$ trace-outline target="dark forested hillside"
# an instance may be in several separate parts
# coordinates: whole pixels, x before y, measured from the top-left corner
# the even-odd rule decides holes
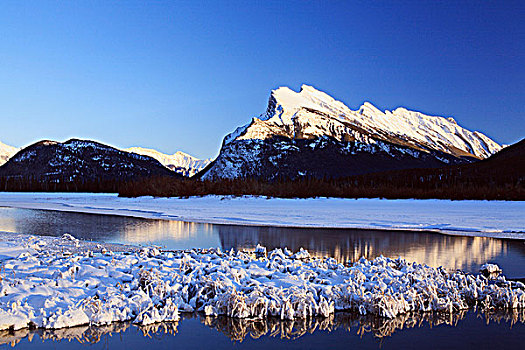
[[[156,160],[150,157],[122,151],[94,141],[73,139],[63,143],[51,141],[41,141],[23,149],[13,156],[7,163],[0,167],[0,190],[9,191],[77,191],[100,192],[116,192],[121,185],[128,181],[135,181],[149,177],[161,177],[177,179],[182,177],[167,169]]]
[[[355,198],[363,197],[408,198],[485,199],[525,200],[525,140],[505,148],[487,159],[472,163],[429,169],[418,169],[400,170],[359,175],[335,179],[303,176],[299,178],[280,177],[271,181],[252,178],[209,180],[185,179],[164,167],[157,161],[149,157],[121,151],[92,141],[71,140],[64,143],[42,141],[20,151],[8,162],[0,168],[0,191],[61,191],[118,192],[123,196],[187,196],[212,194],[221,195],[259,195],[281,197],[312,197],[321,196]]]
[[[408,198],[478,199],[525,200],[525,139],[518,143],[508,147],[487,159],[473,163],[430,169],[417,169],[393,171],[361,175],[337,179],[322,179],[305,177],[292,180],[283,178],[272,181],[263,181],[256,179],[243,179],[208,181],[189,180],[179,181],[163,177],[142,180],[137,182],[130,182],[121,188],[120,195],[127,196],[153,195],[158,196],[184,196],[214,194],[221,195],[260,195],[282,197],[309,197],[322,196],[356,198],[363,197]]]

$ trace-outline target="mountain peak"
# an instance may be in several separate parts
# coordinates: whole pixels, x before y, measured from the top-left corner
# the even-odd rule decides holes
[[[48,140],[37,142],[21,150],[0,168],[0,177],[9,178],[14,177],[27,182],[35,181],[50,184],[74,184],[73,187],[92,185],[100,189],[115,191],[116,184],[131,180],[152,176],[165,176],[180,177],[164,167],[156,160],[150,157],[129,153],[95,141],[87,140],[71,139],[64,142],[48,141]]]
[[[312,107],[322,105],[342,103],[334,99],[334,98],[310,85],[302,84],[299,93],[287,87],[280,87],[272,91],[271,98],[273,97],[279,105],[294,109],[305,107]]]
[[[376,107],[371,103],[367,101],[362,104],[362,105],[358,110],[357,112],[362,115],[367,115],[374,114],[378,115],[384,113]]]
[[[0,166],[7,162],[9,159],[19,151],[20,151],[20,148],[14,147],[0,142]]]
[[[402,107],[397,108],[392,111],[382,111],[369,102],[364,102],[358,110],[352,110],[343,103],[310,85],[303,84],[299,93],[287,87],[279,87],[271,92],[266,112],[225,137],[219,156],[204,174],[204,178],[250,176],[257,174],[268,174],[264,176],[278,176],[281,167],[291,168],[290,162],[304,162],[306,155],[319,148],[331,144],[331,151],[324,153],[323,157],[345,162],[349,172],[365,172],[367,166],[362,162],[357,162],[355,156],[350,163],[343,155],[374,154],[369,163],[382,164],[387,168],[377,165],[377,171],[406,166],[416,167],[437,166],[454,162],[462,162],[466,159],[484,159],[501,149],[501,145],[481,133],[463,128],[452,118],[428,115]],[[404,165],[389,163],[388,157],[404,158]],[[275,170],[261,171],[262,163]],[[316,168],[317,173],[328,174],[320,168]],[[304,155],[289,156],[296,151]],[[297,174],[306,173],[299,169]],[[337,152],[341,155],[334,156],[333,152]],[[285,177],[292,171],[288,169]]]
[[[179,151],[171,155],[165,154],[153,149],[138,147],[130,147],[132,148],[123,149],[123,151],[149,156],[157,160],[167,168],[182,175],[191,177],[207,166],[211,161],[211,159],[199,159],[183,152]]]
[[[292,138],[310,138],[324,135],[338,140],[359,138],[364,135],[374,139],[404,145],[408,143],[420,149],[441,151],[458,156],[470,156],[478,158],[485,158],[501,149],[500,145],[481,133],[468,130],[462,127],[452,118],[426,115],[420,112],[409,110],[403,107],[399,107],[392,111],[381,111],[370,102],[366,102],[356,111],[349,108],[343,103],[309,85],[302,85],[300,91],[296,92],[287,87],[280,87],[272,91],[266,112],[258,118],[254,118],[251,123],[239,128],[225,138],[224,145],[238,139],[266,139],[277,135]]]

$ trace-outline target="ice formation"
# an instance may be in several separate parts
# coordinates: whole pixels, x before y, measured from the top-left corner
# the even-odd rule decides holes
[[[364,315],[372,315],[389,318],[412,312],[437,312],[453,313],[467,309],[476,304],[487,310],[525,309],[525,286],[522,282],[507,281],[503,275],[493,279],[478,275],[467,274],[460,271],[451,272],[404,260],[380,257],[370,261],[363,258],[352,264],[344,265],[331,258],[312,258],[306,250],[295,252],[278,249],[268,252],[261,246],[254,252],[229,251],[224,253],[219,249],[176,251],[162,251],[154,247],[132,250],[111,251],[112,246],[101,246],[91,242],[82,242],[69,235],[59,238],[44,238],[33,236],[3,234],[0,243],[0,256],[3,256],[0,289],[0,329],[16,330],[31,327],[54,329],[83,325],[106,325],[118,321],[130,321],[144,325],[179,319],[179,312],[199,312],[209,316],[222,315],[235,318],[264,319],[271,316],[284,320],[305,319],[313,317],[329,317],[337,310],[349,310]],[[14,258],[1,254],[17,245],[25,250]]]

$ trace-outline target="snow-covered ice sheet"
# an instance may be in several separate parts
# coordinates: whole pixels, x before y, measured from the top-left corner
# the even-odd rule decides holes
[[[155,198],[151,197],[121,198],[114,194],[31,193],[0,193],[0,206],[106,214],[207,223],[245,225],[305,227],[415,230],[434,231],[450,234],[504,238],[525,239],[525,201],[475,201],[419,200],[344,199],[332,198],[300,199],[285,199],[257,197],[241,197],[237,198],[214,196],[182,198]]]
[[[219,249],[176,251],[161,251],[154,247],[126,250],[124,246],[99,246],[95,243],[80,241],[67,234],[57,238],[5,233],[0,233],[0,240],[27,250],[15,258],[1,260],[0,291],[0,330],[6,329],[15,330],[30,327],[53,329],[83,325],[105,325],[115,322],[130,321],[145,325],[158,322],[178,320],[180,311],[192,312],[197,311],[207,315],[262,319],[270,316],[288,320],[330,316],[337,310],[350,310],[363,315],[373,315],[389,318],[412,312],[434,312],[455,313],[477,304],[483,309],[494,310],[525,309],[525,286],[522,282],[507,281],[504,276],[487,277],[468,274],[459,271],[451,272],[404,260],[379,257],[373,260],[362,259],[350,265],[339,264],[332,258],[313,258],[304,249],[294,253],[287,250],[276,249],[270,252],[259,245],[254,252],[223,252]],[[111,247],[123,250],[112,252]]]

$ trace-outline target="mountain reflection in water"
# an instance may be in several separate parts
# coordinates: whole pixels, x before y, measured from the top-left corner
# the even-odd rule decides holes
[[[463,311],[452,314],[423,313],[402,315],[393,319],[365,316],[352,313],[338,312],[327,318],[321,318],[301,319],[292,321],[273,318],[262,320],[252,320],[223,317],[211,317],[200,314],[182,314],[180,322],[159,323],[146,326],[139,326],[128,323],[113,323],[109,325],[97,327],[93,326],[83,326],[53,330],[39,330],[0,331],[0,344],[15,346],[24,340],[36,343],[37,338],[43,342],[75,341],[82,344],[94,344],[104,341],[106,337],[118,334],[125,336],[128,332],[138,331],[145,337],[154,337],[158,339],[179,334],[179,325],[191,319],[196,319],[202,324],[222,334],[231,340],[237,342],[242,342],[248,338],[253,339],[273,338],[295,340],[307,335],[322,331],[327,332],[342,330],[361,337],[369,335],[381,340],[408,329],[416,328],[429,329],[442,325],[455,326],[467,317],[483,318],[485,324],[495,323],[500,324],[504,323],[506,328],[510,329],[517,324],[525,325],[525,310],[508,312],[486,313],[481,314],[474,311]]]
[[[518,278],[525,278],[525,245],[524,241],[474,237],[454,236],[425,232],[341,229],[264,227],[205,224],[168,220],[156,220],[117,216],[22,209],[0,208],[0,231],[58,236],[68,232],[79,238],[114,243],[156,245],[170,249],[180,249],[220,247],[224,250],[252,250],[258,243],[270,249],[286,247],[294,252],[302,247],[308,250],[311,255],[319,257],[333,257],[341,262],[355,261],[361,257],[371,259],[381,255],[394,258],[399,257],[436,267],[441,266],[452,270],[459,269],[469,272],[476,272],[482,264],[490,262],[499,264],[507,277]]]
[[[396,258],[400,256],[410,261],[414,261],[432,266],[443,266],[452,270],[460,269],[468,271],[476,271],[480,265],[490,261],[500,255],[507,255],[511,241],[481,237],[450,236],[425,232],[365,230],[317,229],[280,228],[268,227],[245,227],[223,226],[218,228],[221,244],[224,249],[253,249],[258,242],[270,249],[285,247],[293,251],[297,251],[302,247],[308,250],[311,255],[318,257],[331,256],[341,262],[353,262],[362,257],[372,259],[381,255]],[[521,249],[522,256],[525,256],[525,249]]]

